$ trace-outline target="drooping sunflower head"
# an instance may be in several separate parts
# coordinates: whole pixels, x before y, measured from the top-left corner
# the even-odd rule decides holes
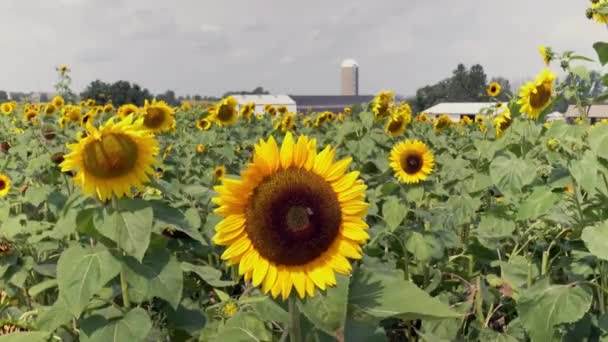
[[[202,130],[208,130],[210,129],[212,124],[210,120],[206,119],[199,119],[196,121],[196,125],[197,129]]]
[[[397,112],[392,114],[387,122],[385,126],[385,131],[393,138],[398,136],[404,133],[408,123],[406,115]]]
[[[252,117],[255,112],[255,103],[250,103],[246,104],[241,107],[240,116],[248,120],[248,122],[251,122]]]
[[[496,133],[496,136],[499,138],[503,136],[507,128],[509,128],[512,122],[511,113],[510,111],[507,107],[502,113],[494,118],[494,125]]]
[[[287,299],[294,288],[300,298],[315,296],[315,287],[323,290],[336,284],[335,273],[349,274],[352,269],[349,260],[362,258],[362,246],[369,237],[365,221],[368,205],[364,200],[366,187],[358,177],[359,171],[345,173],[352,158],[334,161],[336,151],[328,145],[322,152],[317,153],[316,140],[301,135],[297,140],[288,132],[280,148],[273,137],[256,144],[252,162],[241,174],[241,179],[225,178],[222,185],[215,188],[220,196],[212,200],[219,206],[216,212],[224,218],[217,226],[213,242],[227,247],[221,257],[231,265],[239,265],[239,274],[266,293]]]
[[[142,113],[144,119],[143,122],[144,127],[155,133],[166,132],[172,130],[175,124],[174,110],[165,102],[154,99],[151,103],[146,100]]]
[[[295,127],[296,121],[294,113],[286,113],[281,120],[278,127],[283,133],[293,130]]]
[[[94,99],[87,99],[85,102],[85,106],[90,107],[94,107],[96,104],[96,100]]]
[[[373,99],[372,110],[377,121],[387,116],[389,113],[390,108],[393,103],[394,97],[394,92],[382,90],[381,92],[377,94],[375,98]]]
[[[350,115],[352,111],[350,107],[345,107],[344,110],[344,114],[346,115]]]
[[[98,128],[90,124],[86,126],[87,132],[86,136],[80,138],[77,143],[68,145],[71,152],[65,155],[61,167],[62,172],[73,171],[77,172],[74,180],[82,189],[85,194],[95,196],[104,201],[108,199],[113,195],[117,197],[130,196],[132,188],[141,189],[154,173],[154,166],[157,162],[156,158],[159,152],[158,143],[152,132],[144,128],[143,117],[136,120],[132,115],[116,123],[114,118],[109,119],[105,124]]]
[[[543,110],[544,110],[548,107],[552,100],[553,94],[553,84],[556,78],[555,74],[546,69],[542,73],[538,75],[535,82],[529,82],[522,87],[519,94],[519,99],[517,103],[521,105],[521,111],[526,113],[527,117],[534,120],[538,118]]]
[[[13,107],[11,103],[9,102],[5,102],[0,105],[0,111],[5,115],[9,115],[12,113],[13,109]]]
[[[452,125],[452,121],[450,117],[449,116],[445,114],[438,117],[434,124],[434,129],[436,132],[440,132],[447,128],[448,128]]]
[[[110,103],[109,103],[105,105],[102,110],[103,110],[104,113],[109,113],[113,111],[114,110],[114,106]]]
[[[410,184],[418,183],[425,180],[432,172],[434,167],[434,156],[427,146],[423,142],[416,140],[406,140],[395,145],[391,151],[389,160],[392,167],[398,180],[405,183]]]
[[[9,177],[5,174],[0,174],[0,197],[5,197],[9,193],[11,186],[11,182]]]
[[[213,173],[215,179],[222,180],[226,174],[226,170],[225,166],[218,166],[214,168]]]
[[[36,122],[39,115],[39,112],[31,108],[24,113],[24,121],[28,123],[34,123]]]
[[[554,58],[554,54],[551,48],[543,45],[540,45],[539,47],[539,51],[541,55],[543,61],[547,67],[549,66],[551,62]]]
[[[44,108],[44,112],[46,116],[51,116],[55,113],[57,108],[55,106],[53,103],[47,103]]]
[[[119,108],[116,114],[120,119],[126,118],[128,116],[132,114],[136,114],[139,110],[139,107],[133,104],[125,104],[120,107]]]
[[[501,90],[501,85],[497,82],[493,82],[487,87],[486,91],[488,96],[493,97],[495,97],[499,95]]]
[[[198,153],[204,153],[206,149],[206,146],[203,144],[198,144],[196,149]]]
[[[239,102],[232,96],[228,96],[220,101],[212,112],[210,112],[211,116],[209,117],[219,126],[230,126],[237,122],[239,116],[237,108]]]
[[[282,105],[278,106],[277,110],[279,114],[284,115],[288,110],[286,106],[285,105]]]
[[[590,10],[588,10],[588,13],[590,13],[592,19],[597,22],[603,24],[607,24],[608,22],[608,15],[605,14],[599,11],[602,9],[604,9],[608,8],[608,1],[606,0],[593,0],[592,3]]]

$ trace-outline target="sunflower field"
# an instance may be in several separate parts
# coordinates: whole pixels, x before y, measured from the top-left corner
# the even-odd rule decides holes
[[[594,59],[541,46],[540,54],[547,66],[508,102],[496,102],[472,118],[464,116],[456,123],[447,115],[435,117],[413,112],[407,103],[396,101],[391,91],[381,91],[372,102],[337,113],[291,113],[284,107],[267,106],[258,114],[255,104],[240,104],[231,96],[209,106],[186,102],[175,108],[156,100],[120,106],[88,100],[73,104],[67,90],[47,103],[4,102],[0,106],[0,342],[85,341],[599,341],[608,339],[608,122],[590,123],[587,106],[608,99],[608,93],[592,99],[581,95],[579,87],[589,81],[590,68],[608,63],[608,43],[596,42]],[[565,100],[577,106],[580,116],[573,122],[545,120],[557,100]],[[586,15],[602,24],[608,23],[608,0],[595,0]],[[577,82],[560,83],[552,69],[559,68]],[[500,84],[492,83],[486,91],[491,98],[500,95]],[[69,68],[59,67],[60,86],[69,80]]]

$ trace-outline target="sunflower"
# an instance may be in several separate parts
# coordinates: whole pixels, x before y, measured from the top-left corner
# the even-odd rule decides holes
[[[423,142],[416,140],[407,140],[400,142],[394,146],[391,152],[389,160],[397,178],[402,182],[409,184],[416,183],[423,181],[432,173],[434,166],[434,157],[432,153]]]
[[[67,65],[63,64],[61,65],[60,66],[56,68],[56,70],[63,74],[64,74],[69,71],[69,69]]]
[[[434,124],[434,129],[436,132],[440,132],[449,127],[452,125],[452,121],[450,117],[445,114],[438,117]]]
[[[214,121],[218,126],[229,126],[234,124],[238,119],[238,112],[237,107],[238,103],[236,99],[232,96],[228,96],[220,101],[217,105],[214,110],[210,112],[210,119]]]
[[[10,190],[11,186],[11,182],[8,176],[4,174],[0,174],[0,197],[5,197],[8,193]]]
[[[350,115],[352,111],[350,107],[345,107],[343,112],[344,112],[345,115]]]
[[[133,104],[125,104],[120,107],[119,108],[116,114],[118,117],[122,119],[130,115],[138,112],[140,108]]]
[[[258,120],[262,120],[264,119],[264,115],[260,113],[259,113],[255,115],[256,119]]]
[[[343,113],[339,113],[337,116],[337,120],[340,122],[343,122],[344,120],[344,115]]]
[[[106,104],[102,109],[103,112],[105,113],[109,113],[113,111],[114,110],[114,106],[110,103]]]
[[[213,172],[214,178],[219,179],[217,180],[222,180],[226,174],[226,170],[225,166],[218,166],[214,168]]]
[[[507,128],[511,126],[512,120],[510,111],[507,107],[507,109],[499,115],[495,117],[493,122],[496,132],[496,136],[499,138],[503,136]]]
[[[385,126],[385,131],[394,138],[404,133],[407,125],[407,120],[406,116],[398,112],[392,115],[391,115]]]
[[[549,66],[551,61],[554,59],[554,54],[551,48],[549,47],[545,47],[544,45],[540,45],[539,47],[539,51],[544,62],[546,66]]]
[[[282,105],[278,106],[277,110],[279,114],[284,115],[288,110],[286,106],[285,105]]]
[[[320,113],[315,120],[314,125],[314,127],[318,127],[324,123],[328,118],[326,112],[322,113]]]
[[[376,121],[378,121],[383,118],[389,115],[390,110],[392,103],[393,105],[394,93],[391,91],[387,91],[383,90],[378,94],[376,96],[372,102],[372,110],[374,114]]]
[[[497,82],[493,82],[487,87],[486,91],[487,95],[491,97],[495,97],[499,95],[501,90],[501,85]]]
[[[33,123],[37,120],[39,113],[33,109],[28,109],[24,114],[24,121],[26,122]]]
[[[595,21],[602,24],[607,24],[608,22],[608,15],[603,14],[598,12],[599,9],[604,9],[608,7],[608,1],[606,0],[600,0],[596,1],[592,1],[591,9],[590,14],[591,12],[591,18]]]
[[[196,149],[198,153],[204,153],[206,149],[206,146],[203,144],[199,144]]]
[[[483,124],[485,120],[485,116],[483,115],[476,115],[475,118],[475,123],[479,124]]]
[[[50,116],[54,114],[56,110],[57,109],[53,103],[49,103],[45,105],[44,111],[45,115]]]
[[[200,130],[209,130],[211,126],[212,125],[210,120],[206,119],[200,119],[196,121],[196,127]]]
[[[5,102],[0,105],[0,111],[5,115],[9,115],[12,113],[13,109],[13,107],[11,103],[9,102]]]
[[[173,144],[169,144],[165,149],[162,155],[162,158],[163,160],[166,159],[172,150],[173,148]]]
[[[63,116],[65,116],[66,120],[76,123],[80,121],[81,112],[82,108],[79,106],[67,106],[63,107]]]
[[[472,121],[470,117],[466,116],[464,116],[460,118],[459,123],[462,125],[467,125],[467,126],[471,125],[473,121]]]
[[[64,156],[65,160],[60,166],[62,172],[77,170],[74,181],[83,188],[85,194],[95,195],[105,201],[113,195],[117,197],[130,196],[132,186],[139,190],[143,189],[143,183],[147,182],[154,173],[153,166],[157,163],[156,158],[159,152],[158,143],[152,132],[144,128],[143,117],[136,120],[130,116],[115,124],[115,118],[110,118],[105,124],[98,128],[88,123],[86,137],[81,138],[77,143],[68,145],[72,151]]]
[[[56,108],[60,108],[65,104],[65,100],[60,96],[58,95],[54,97],[51,102]]]
[[[83,115],[80,121],[81,126],[84,127],[88,124],[87,123],[94,121],[97,115],[94,111],[90,111]]]
[[[553,94],[553,83],[556,77],[557,76],[545,68],[537,77],[535,82],[529,82],[522,87],[519,94],[520,98],[517,103],[521,105],[521,111],[527,114],[527,117],[531,119],[537,119],[542,111],[550,105]]]
[[[256,104],[254,103],[249,103],[242,106],[240,112],[240,116],[247,119],[249,123],[251,120],[255,111]]]
[[[184,101],[183,103],[182,101],[181,107],[180,105],[181,109],[181,110],[186,111],[190,111],[192,108],[191,103],[188,101]]]
[[[428,121],[428,117],[427,117],[426,113],[422,112],[416,116],[416,121],[421,122],[426,122]]]
[[[281,130],[283,132],[287,132],[294,129],[295,127],[296,120],[295,119],[295,114],[293,113],[286,113],[282,119],[281,120],[277,128]]]
[[[150,103],[147,99],[142,111],[142,115],[144,119],[143,122],[144,127],[155,133],[165,132],[173,129],[175,122],[174,111],[166,102],[154,100]]]
[[[369,237],[365,221],[368,205],[364,200],[366,187],[359,178],[359,171],[345,173],[352,158],[334,161],[336,150],[328,146],[318,154],[315,140],[302,135],[295,141],[291,133],[287,133],[280,149],[273,136],[256,144],[252,163],[242,172],[239,180],[225,178],[222,185],[214,188],[220,196],[212,200],[219,206],[215,211],[224,218],[215,228],[214,243],[228,247],[221,256],[230,265],[239,265],[239,274],[256,287],[260,287],[265,294],[270,293],[275,298],[281,295],[284,300],[288,298],[294,288],[300,298],[315,296],[315,288],[322,290],[336,285],[335,273],[348,275],[353,270],[348,259],[359,259],[363,256],[361,246]]]

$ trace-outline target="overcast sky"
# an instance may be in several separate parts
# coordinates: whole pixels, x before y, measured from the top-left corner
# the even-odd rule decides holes
[[[51,91],[56,77],[54,66],[64,63],[73,68],[74,90],[81,91],[91,80],[115,81],[121,79],[136,82],[154,92],[172,89],[181,94],[219,95],[228,90],[252,89],[260,84],[274,93],[313,94],[339,94],[339,63],[346,58],[354,58],[360,64],[360,92],[372,94],[381,89],[391,89],[403,95],[413,94],[417,88],[447,77],[459,62],[482,64],[489,76],[503,76],[518,82],[537,73],[543,66],[537,50],[539,44],[550,45],[559,50],[570,49],[595,57],[591,46],[594,41],[608,38],[607,28],[589,21],[583,15],[589,2],[582,0],[511,0],[507,1],[469,0],[347,0],[267,0],[227,1],[181,0],[0,0],[1,21],[0,89],[24,91]]]

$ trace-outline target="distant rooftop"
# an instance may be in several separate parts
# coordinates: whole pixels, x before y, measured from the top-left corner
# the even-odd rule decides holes
[[[257,104],[263,104],[284,105],[291,105],[295,104],[293,99],[286,95],[231,95],[236,99],[239,104],[254,102]]]
[[[354,105],[370,102],[374,97],[373,95],[350,95],[346,96],[336,95],[289,95],[295,102],[299,111],[302,112],[310,111],[319,112],[324,111],[341,112],[346,107],[350,107]]]
[[[497,103],[491,102],[447,102],[445,103],[440,103],[423,111],[427,114],[433,115],[452,114],[466,114],[471,115],[480,113],[482,110],[495,107]]]
[[[608,104],[593,104],[595,105],[586,106],[585,105],[583,109],[587,112],[587,116],[591,118],[608,118]],[[565,114],[565,118],[571,118],[578,117],[580,114],[577,106],[573,105],[569,105]]]

